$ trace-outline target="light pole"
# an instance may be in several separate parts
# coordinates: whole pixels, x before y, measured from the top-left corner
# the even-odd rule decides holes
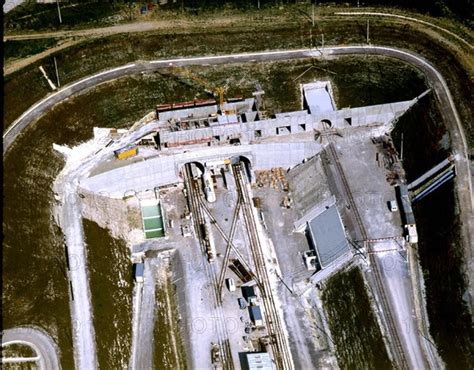
[[[54,57],[54,64],[56,73],[57,81],[58,88],[60,87],[60,83],[58,71],[56,57]]]
[[[62,19],[60,9],[59,0],[56,0],[58,13],[59,23],[62,24]]]

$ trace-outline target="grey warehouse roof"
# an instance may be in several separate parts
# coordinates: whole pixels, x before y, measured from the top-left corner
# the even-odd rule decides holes
[[[333,205],[327,209],[309,222],[308,223],[309,231],[319,259],[320,264],[323,268],[325,267],[347,252],[349,248],[343,227],[336,205]]]

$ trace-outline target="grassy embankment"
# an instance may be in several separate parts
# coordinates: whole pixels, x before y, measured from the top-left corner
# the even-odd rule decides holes
[[[175,287],[172,283],[171,279],[168,275],[164,282],[156,288],[156,300],[157,304],[155,325],[154,330],[154,338],[155,342],[154,351],[154,368],[158,370],[173,369],[186,369],[186,353],[180,332],[179,326],[178,307],[177,307]]]
[[[97,347],[97,354],[99,369],[122,369],[127,368],[131,352],[132,330],[132,273],[129,250],[123,241],[115,239],[105,230],[101,228],[95,223],[88,220],[83,220],[84,231],[86,240],[93,314],[93,322]]]
[[[34,349],[27,345],[15,343],[4,347],[2,345],[2,348],[1,352],[2,358],[13,357],[36,357],[36,353]]]
[[[72,341],[70,334],[67,281],[64,272],[65,264],[62,236],[51,228],[50,204],[54,202],[50,186],[62,167],[63,160],[52,151],[52,143],[74,145],[91,137],[93,126],[110,127],[126,127],[151,110],[157,102],[187,100],[197,96],[205,97],[200,89],[193,89],[176,79],[154,74],[125,78],[109,83],[62,103],[26,130],[25,134],[19,137],[5,157],[4,276],[4,327],[11,327],[22,324],[37,324],[51,333],[59,332],[57,339],[62,353],[62,366],[67,369],[72,368]],[[216,80],[230,76],[228,82],[230,96],[240,94],[246,95],[253,91],[255,81],[260,81],[266,92],[266,102],[271,109],[299,109],[299,94],[298,83],[319,78],[332,78],[335,83],[338,104],[343,107],[408,99],[424,89],[423,80],[416,71],[398,62],[380,58],[348,58],[332,61],[330,66],[316,62],[315,66],[297,81],[292,81],[306,70],[310,61],[272,63],[196,69],[196,73],[207,79]],[[46,292],[50,290],[56,294],[46,303],[48,295],[37,296],[37,291]],[[111,333],[111,338],[104,338],[104,342],[113,342],[115,333]],[[16,269],[17,264],[28,266],[28,269]],[[328,68],[335,74],[324,72]],[[92,260],[90,267],[95,268]]]
[[[286,22],[270,24],[265,22],[252,28],[239,24],[231,28],[216,28],[211,31],[193,26],[167,35],[166,30],[153,33],[121,35],[116,35],[101,39],[89,40],[56,53],[62,86],[80,78],[94,73],[99,70],[121,65],[140,59],[154,59],[175,56],[208,55],[247,51],[267,50],[270,44],[273,49],[306,47],[310,45],[310,28],[303,20],[292,15]],[[374,44],[381,44],[411,49],[423,55],[432,62],[441,70],[448,82],[472,143],[474,139],[471,121],[472,112],[467,99],[473,94],[467,73],[456,59],[460,54],[448,50],[445,42],[438,39],[430,39],[416,26],[407,25],[399,21],[378,19],[371,22],[372,35],[370,40]],[[51,90],[38,70],[39,63],[44,66],[50,76],[54,76],[54,68],[51,57],[8,76],[5,80],[5,103],[9,108],[4,115],[4,127],[6,127],[26,109]],[[315,41],[319,39],[319,33],[324,33],[326,45],[364,43],[366,34],[366,20],[330,17],[318,19],[317,26],[313,31]]]
[[[40,4],[35,1],[27,1],[5,14],[3,19],[4,29],[7,34],[21,32],[36,31],[76,29],[111,25],[121,21],[128,19],[128,14],[123,4],[119,4],[106,2],[76,1],[72,1],[60,4],[61,19],[63,23],[59,23],[58,11],[56,3],[46,4]]]
[[[380,329],[370,306],[369,297],[365,287],[363,277],[358,267],[350,270],[340,272],[329,279],[323,292],[322,300],[328,317],[329,325],[336,350],[336,355],[340,369],[391,369],[393,366],[388,356]]]
[[[62,233],[52,225],[51,209],[54,199],[51,187],[64,162],[52,149],[52,143],[74,145],[91,137],[93,126],[128,126],[159,99],[168,94],[171,99],[187,93],[176,82],[163,86],[146,78],[132,78],[106,85],[62,104],[44,116],[19,137],[4,158],[4,216],[3,223],[4,239],[3,262],[3,324],[5,328],[32,324],[44,328],[57,342],[61,351],[61,364],[64,369],[73,369],[71,325],[68,290]],[[113,336],[104,340],[107,344],[114,340]],[[113,274],[109,281],[119,276]],[[94,262],[89,266],[94,269]]]
[[[23,58],[28,56],[37,54],[54,46],[57,44],[57,40],[53,38],[45,38],[47,39],[29,40],[25,41],[21,40],[12,40],[4,42],[4,57],[4,63],[9,61],[15,59]]]
[[[413,206],[419,235],[418,254],[423,271],[426,286],[427,306],[431,334],[439,348],[440,354],[447,365],[447,369],[464,369],[474,362],[474,332],[468,308],[464,298],[467,287],[466,278],[462,269],[465,264],[462,245],[460,241],[460,224],[457,201],[453,182],[449,182]],[[440,114],[432,96],[421,102],[398,122],[394,134],[397,148],[399,145],[402,131],[404,135],[404,164],[409,182],[413,180],[447,157],[450,150],[450,142],[449,135],[441,121]]]

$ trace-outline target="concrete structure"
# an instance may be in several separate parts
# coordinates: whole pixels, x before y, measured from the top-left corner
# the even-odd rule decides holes
[[[278,114],[273,118],[264,120],[248,121],[250,111],[238,115],[226,116],[217,120],[217,124],[207,123],[198,123],[211,118],[193,118],[193,122],[185,121],[186,127],[193,127],[193,129],[175,129],[178,123],[182,128],[183,122],[176,122],[167,130],[160,130],[158,134],[158,142],[160,149],[164,150],[177,147],[206,145],[211,146],[236,143],[245,144],[259,142],[265,139],[293,134],[309,133],[331,129],[342,129],[351,127],[383,125],[397,118],[410,107],[412,101],[394,103],[355,108],[349,108],[337,111],[317,111],[314,104],[313,109],[316,113],[311,114],[305,110]],[[328,109],[325,103],[322,109]]]
[[[165,236],[165,231],[161,208],[158,199],[148,199],[146,200],[141,200],[140,204],[141,208],[142,220],[146,239],[161,237]]]
[[[348,252],[349,247],[340,216],[335,204],[333,204],[310,221],[308,223],[308,233],[318,256],[318,260],[322,268],[326,267],[341,256]]]
[[[359,127],[376,127],[389,125],[412,105],[415,100],[357,108],[337,110],[329,110],[328,93],[314,92],[318,89],[328,90],[327,84],[320,88],[312,84],[301,87],[309,96],[314,112],[318,106],[319,111],[310,113],[306,110],[277,114],[272,119],[258,120],[258,114],[254,110],[255,100],[251,98],[236,102],[224,104],[224,109],[230,114],[217,116],[217,105],[161,112],[157,115],[160,121],[152,121],[130,133],[136,143],[142,138],[151,136],[155,131],[158,150],[142,157],[147,161],[132,161],[127,167],[102,169],[98,167],[92,171],[93,175],[82,181],[81,187],[94,192],[107,192],[110,196],[122,198],[125,192],[133,190],[138,192],[179,182],[180,178],[179,171],[184,163],[196,161],[223,160],[242,155],[250,160],[253,169],[269,169],[273,167],[291,168],[320,152],[322,148],[315,140],[315,133],[326,134],[341,134],[344,130]],[[313,100],[324,96],[322,106]]]
[[[6,0],[3,5],[3,13],[5,14],[9,12],[24,2],[26,1],[24,0]]]
[[[279,167],[290,168],[313,156],[321,151],[322,147],[318,142],[305,142],[267,143],[260,145],[248,145],[202,148],[191,151],[159,156],[133,163],[125,167],[121,167],[102,172],[88,178],[82,179],[80,186],[87,190],[99,193],[104,192],[108,193],[110,197],[122,198],[127,191],[138,191],[152,190],[156,187],[177,183],[181,180],[179,171],[185,163],[197,161],[203,163],[210,160],[227,159],[236,156],[243,156],[250,159],[253,169],[269,169],[273,167]],[[285,156],[280,155],[285,152]]]
[[[332,98],[332,89],[329,81],[317,81],[317,82],[306,84],[302,86],[304,94],[304,106],[307,106],[310,113],[315,114],[326,112],[335,111],[335,104]]]

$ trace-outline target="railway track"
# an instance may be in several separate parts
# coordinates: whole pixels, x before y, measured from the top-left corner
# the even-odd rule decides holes
[[[209,208],[204,201],[200,198],[201,207],[205,210],[209,218],[223,239],[232,249],[237,256],[239,260],[250,274],[260,288],[263,290],[263,286],[258,277],[253,270],[249,264],[224,231],[217,220],[214,216]]]
[[[254,261],[256,274],[261,282],[261,286],[262,300],[265,311],[268,333],[271,339],[271,346],[277,369],[293,369],[293,364],[287,339],[284,333],[280,318],[273,295],[267,269],[265,265],[265,260],[262,251],[262,247],[258,236],[258,232],[252,207],[252,202],[246,187],[246,182],[242,174],[242,164],[239,162],[232,165],[233,172],[241,201],[242,212],[249,237],[251,253]]]
[[[217,272],[214,264],[208,263],[207,258],[204,264],[209,279],[214,288],[212,294],[215,312],[215,321],[214,325],[218,339],[219,351],[223,370],[234,370],[234,366],[227,328],[225,322],[225,316],[221,304],[221,298],[218,292],[218,283]],[[204,259],[206,252],[206,246],[202,244],[203,238],[201,225],[205,224],[206,220],[201,206],[200,197],[200,188],[198,182],[194,180],[191,171],[190,164],[185,164],[185,184],[188,194],[188,203],[192,216],[196,232],[201,245]],[[216,369],[220,368],[216,365]]]
[[[392,346],[392,352],[398,367],[401,370],[408,370],[409,366],[398,333],[391,311],[389,303],[384,289],[380,271],[376,259],[371,247],[369,247],[368,250],[370,263],[372,268],[378,298],[379,298],[383,314],[385,317]],[[351,210],[358,227],[363,240],[365,241],[369,239],[363,222],[354,199],[348,182],[341,164],[338,158],[337,152],[330,137],[328,136],[329,146],[328,144],[329,153],[341,179]],[[369,246],[370,244],[364,242],[365,246]]]

